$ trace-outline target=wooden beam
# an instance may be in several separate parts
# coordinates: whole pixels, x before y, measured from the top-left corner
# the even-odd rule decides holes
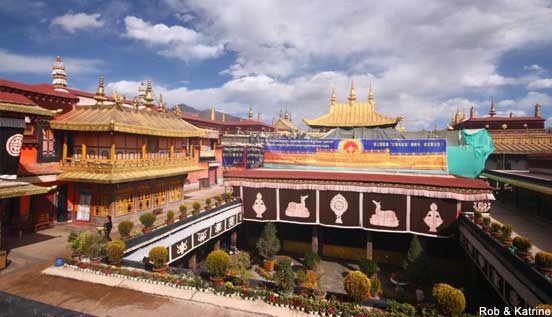
[[[83,143],[81,147],[81,161],[86,161],[86,144]]]
[[[62,162],[65,162],[67,158],[67,135],[65,132],[63,138],[62,156]]]

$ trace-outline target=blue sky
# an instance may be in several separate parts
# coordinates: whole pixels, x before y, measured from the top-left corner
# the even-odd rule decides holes
[[[346,100],[350,83],[354,78],[358,98],[367,98],[369,83],[374,85],[377,111],[392,116],[403,115],[408,129],[444,127],[455,111],[475,106],[479,115],[487,113],[490,99],[494,98],[500,114],[532,115],[534,104],[539,101],[545,118],[552,117],[552,9],[550,1],[466,1],[450,3],[434,0],[376,2],[372,1],[326,1],[306,2],[298,6],[295,1],[190,1],[170,0],[148,1],[30,1],[0,0],[0,24],[4,31],[0,35],[0,77],[28,83],[50,82],[50,69],[55,55],[61,55],[65,61],[70,86],[94,92],[99,75],[105,75],[108,89],[134,97],[139,81],[152,79],[156,93],[162,93],[169,104],[184,103],[201,108],[216,106],[219,110],[243,116],[251,104],[268,121],[283,108],[291,111],[295,120],[317,117],[327,111],[332,88],[336,89],[338,102]]]

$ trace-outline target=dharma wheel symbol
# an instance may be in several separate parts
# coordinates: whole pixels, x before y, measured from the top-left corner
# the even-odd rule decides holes
[[[340,194],[338,194],[334,196],[330,202],[330,207],[331,209],[337,217],[335,223],[341,224],[343,223],[342,219],[342,215],[347,211],[348,207],[348,203],[344,196]]]

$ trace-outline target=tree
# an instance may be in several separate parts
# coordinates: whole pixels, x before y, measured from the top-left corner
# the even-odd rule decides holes
[[[274,256],[280,251],[280,242],[277,236],[277,231],[275,225],[272,223],[267,223],[264,228],[260,238],[257,242],[257,248],[261,256],[268,260],[272,260]]]
[[[405,272],[408,279],[413,282],[419,284],[427,283],[430,277],[430,272],[429,267],[430,263],[429,259],[427,255],[424,251],[418,237],[414,235],[410,243],[410,246],[406,258],[401,265]]]

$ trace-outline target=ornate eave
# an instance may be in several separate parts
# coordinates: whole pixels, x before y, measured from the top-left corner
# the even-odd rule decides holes
[[[33,105],[27,105],[19,104],[4,102],[0,102],[0,111],[13,112],[27,114],[43,116],[49,117],[53,117],[53,112],[39,106]]]
[[[36,195],[45,194],[55,189],[56,186],[47,187],[43,187],[27,183],[22,182],[10,181],[6,181],[0,180],[0,199],[4,199],[16,197]]]

